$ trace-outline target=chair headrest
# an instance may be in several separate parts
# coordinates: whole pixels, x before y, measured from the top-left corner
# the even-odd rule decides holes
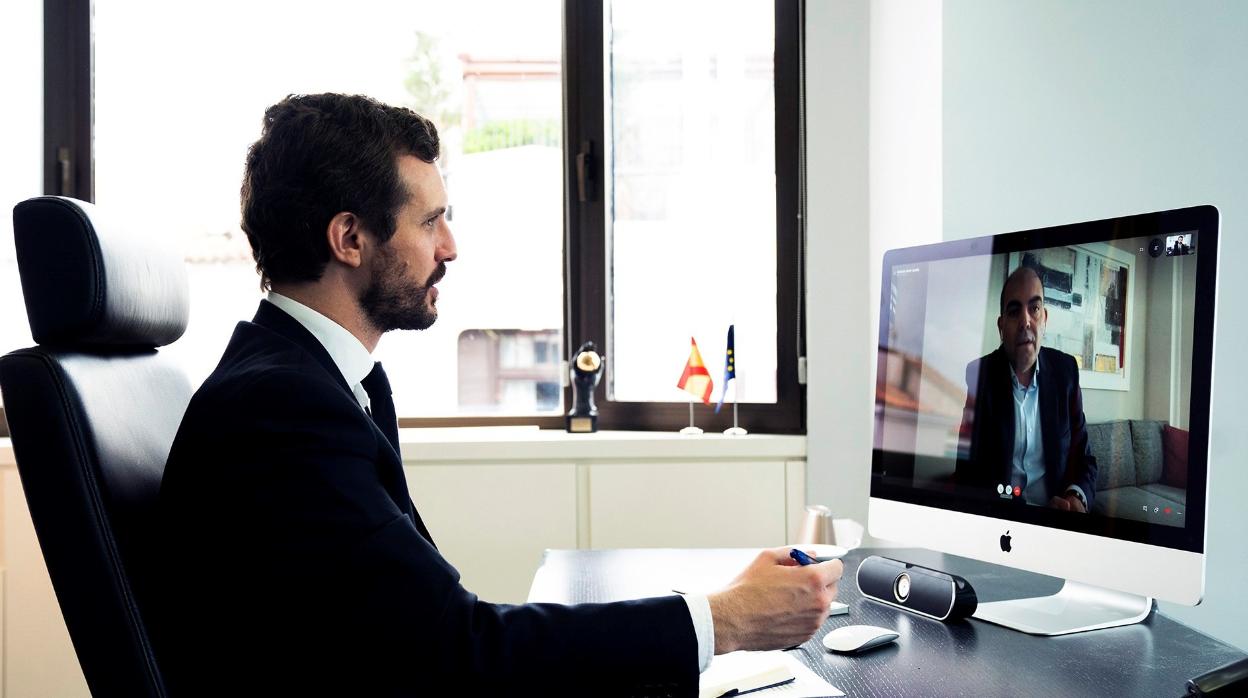
[[[174,341],[184,333],[189,315],[189,292],[185,264],[165,246],[136,235],[89,203],[68,197],[31,198],[18,204],[13,211],[16,254],[28,319],[34,341],[43,345],[164,346]]]

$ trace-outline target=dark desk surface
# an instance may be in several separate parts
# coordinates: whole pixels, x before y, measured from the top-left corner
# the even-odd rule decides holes
[[[1062,583],[1057,579],[924,550],[891,548],[853,550],[845,559],[845,573],[837,598],[850,606],[850,614],[829,618],[817,635],[798,649],[809,667],[850,696],[1084,696],[1181,696],[1188,678],[1244,656],[1239,650],[1155,612],[1141,624],[1055,637],[1035,637],[976,620],[945,624],[862,599],[853,578],[860,561],[872,553],[958,574],[970,580],[982,602],[1055,593]],[[638,549],[601,551],[548,550],[536,576],[528,600],[567,603],[617,600],[667,594],[674,590],[705,593],[725,586],[757,552],[737,549],[699,550]],[[829,630],[854,623],[894,628],[901,634],[897,642],[859,656],[841,656],[826,651],[820,641]]]

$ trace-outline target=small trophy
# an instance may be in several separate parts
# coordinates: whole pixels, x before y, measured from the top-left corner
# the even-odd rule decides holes
[[[566,430],[571,433],[591,433],[596,431],[598,411],[594,402],[593,393],[601,378],[604,368],[604,357],[598,354],[592,341],[587,341],[580,346],[573,358],[570,373],[573,389],[573,405],[566,417]]]

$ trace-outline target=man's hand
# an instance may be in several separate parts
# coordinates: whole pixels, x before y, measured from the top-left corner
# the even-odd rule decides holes
[[[725,589],[709,595],[715,634],[715,653],[720,654],[742,649],[755,650],[781,649],[802,643],[814,635],[827,617],[830,604],[835,599],[837,584],[843,573],[843,564],[838,560],[799,567],[789,556],[790,547],[766,549]]]
[[[1049,506],[1056,509],[1067,511],[1072,511],[1078,513],[1086,513],[1086,509],[1081,499],[1073,492],[1068,492],[1061,496],[1056,496],[1051,498]]]

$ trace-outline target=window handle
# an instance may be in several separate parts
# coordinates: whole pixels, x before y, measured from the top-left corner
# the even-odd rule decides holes
[[[592,196],[592,177],[591,168],[593,163],[592,156],[592,141],[583,141],[579,152],[576,157],[576,162],[578,197],[579,202],[589,202]]]
[[[73,196],[73,165],[71,153],[71,148],[64,146],[60,146],[57,151],[57,167],[59,175],[59,186],[58,195],[65,196]]]

